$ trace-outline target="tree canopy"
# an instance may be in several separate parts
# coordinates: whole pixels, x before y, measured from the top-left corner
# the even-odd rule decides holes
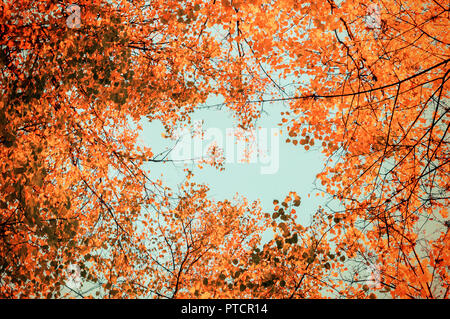
[[[350,0],[335,1],[271,0],[171,1],[151,0],[77,1],[78,11],[67,10],[70,2],[55,1],[6,0],[1,4],[0,47],[0,296],[4,298],[63,297],[68,265],[78,264],[84,281],[100,288],[84,297],[129,298],[320,298],[327,297],[362,298],[445,298],[449,297],[450,223],[448,215],[449,195],[449,43],[450,9],[448,1],[387,0],[378,2]],[[140,119],[163,122],[168,137],[177,126],[189,124],[192,114],[212,96],[221,96],[224,108],[245,131],[254,127],[268,102],[285,102],[288,106],[280,125],[287,142],[301,148],[319,147],[329,161],[318,177],[324,191],[342,206],[343,210],[318,209],[310,225],[300,225],[295,212],[302,201],[294,190],[281,199],[273,200],[273,211],[264,211],[258,202],[250,203],[243,197],[220,201],[210,199],[208,186],[193,182],[190,170],[177,190],[169,188],[163,180],[150,179],[148,168],[158,161],[150,146],[139,145]],[[377,264],[377,285],[367,285],[363,268]],[[270,242],[262,242],[263,232],[273,231]],[[288,89],[278,84],[277,77],[290,84]]]

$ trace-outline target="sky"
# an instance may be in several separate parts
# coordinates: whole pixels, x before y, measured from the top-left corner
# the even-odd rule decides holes
[[[258,125],[267,135],[257,135],[257,140],[263,146],[265,157],[256,160],[252,163],[238,163],[238,145],[234,145],[234,158],[231,163],[225,162],[223,172],[211,166],[205,166],[201,169],[190,161],[186,163],[179,161],[175,163],[150,163],[150,176],[154,178],[161,178],[166,186],[174,187],[183,181],[185,175],[184,168],[189,168],[194,174],[194,181],[208,185],[210,189],[209,197],[216,200],[231,199],[237,194],[246,197],[250,202],[260,199],[263,210],[273,212],[273,199],[284,199],[291,191],[295,191],[301,198],[301,205],[297,211],[300,223],[306,226],[310,222],[312,214],[317,210],[320,205],[325,206],[325,199],[322,195],[316,196],[315,183],[316,176],[323,168],[325,160],[318,147],[305,151],[302,147],[286,143],[286,133],[279,135],[281,118],[280,112],[284,110],[286,106],[279,102],[265,105],[266,112],[258,121]],[[230,145],[226,143],[227,129],[236,128],[236,123],[227,109],[203,108],[192,114],[192,122],[203,121],[203,129],[207,132],[216,133],[216,141],[222,144],[225,156],[230,159],[229,153]],[[173,147],[177,141],[161,137],[164,131],[163,126],[160,122],[149,122],[144,119],[141,123],[143,127],[141,142],[152,148],[154,154],[164,151],[168,147]],[[186,138],[178,143],[178,151],[183,143],[185,148],[189,146],[188,142],[191,142],[191,156],[186,158],[195,157],[194,140]],[[183,159],[183,153],[174,151],[169,159]],[[204,140],[202,147],[204,152],[214,138]],[[218,100],[211,99],[206,103],[213,106]]]

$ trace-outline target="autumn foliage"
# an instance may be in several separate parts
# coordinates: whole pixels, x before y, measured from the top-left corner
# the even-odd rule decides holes
[[[4,298],[64,297],[149,298],[376,298],[448,298],[450,287],[449,188],[449,46],[450,8],[447,0],[361,1],[244,0],[140,1],[79,1],[81,25],[70,28],[66,1],[4,0],[0,8],[0,296]],[[208,195],[209,187],[192,182],[192,172],[186,171],[185,181],[175,190],[148,176],[157,159],[151,148],[138,143],[141,119],[164,122],[167,137],[177,126],[189,124],[191,114],[211,96],[222,96],[224,107],[244,130],[253,127],[269,102],[286,103],[287,109],[280,124],[286,142],[305,149],[318,148],[329,158],[318,178],[322,190],[334,204],[316,211],[310,225],[300,225],[296,211],[302,202],[294,191],[274,201],[274,211],[263,211],[258,202],[250,203],[244,197],[215,202]],[[65,288],[66,270],[69,264],[80,265],[83,282],[94,289],[82,294]],[[370,4],[380,6],[380,24],[368,27],[366,17]],[[377,265],[379,273],[376,285],[367,285],[367,265]],[[264,243],[261,235],[272,231],[273,239]]]

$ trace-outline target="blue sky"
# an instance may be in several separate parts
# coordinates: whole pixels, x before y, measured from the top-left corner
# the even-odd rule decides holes
[[[225,163],[225,170],[221,171],[209,166],[205,166],[201,169],[194,163],[150,163],[151,177],[155,178],[160,177],[167,186],[173,187],[182,182],[185,175],[184,168],[188,167],[194,174],[194,181],[207,184],[210,188],[210,197],[217,200],[231,199],[237,194],[245,197],[250,201],[260,199],[263,209],[269,212],[273,210],[273,199],[283,199],[291,191],[296,191],[302,199],[302,204],[297,210],[300,221],[303,225],[307,225],[312,215],[320,205],[325,206],[325,198],[320,195],[316,196],[317,190],[314,190],[315,176],[322,170],[325,159],[318,147],[306,151],[301,147],[286,143],[286,135],[284,134],[279,137],[279,152],[273,152],[272,156],[277,156],[279,161],[278,170],[272,174],[262,174],[260,166],[269,166],[260,162],[252,163]],[[227,129],[236,127],[236,123],[225,107],[221,110],[216,108],[205,108],[195,112],[192,116],[193,121],[203,120],[203,129],[213,128],[220,131],[225,137]],[[163,127],[160,122],[143,122],[143,133],[141,137],[142,142],[152,148],[154,154],[161,152],[175,144],[174,140],[162,137]],[[282,103],[265,104],[265,112],[258,121],[258,126],[267,129],[268,135],[267,141],[268,153],[275,149],[270,134],[272,128],[280,128],[281,117],[280,112],[286,109]],[[213,98],[208,101],[209,106],[217,103]]]

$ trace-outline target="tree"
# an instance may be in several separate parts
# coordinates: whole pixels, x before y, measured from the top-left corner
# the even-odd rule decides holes
[[[330,2],[308,6],[309,16],[315,17],[326,10],[333,14],[325,22],[316,21],[300,51],[314,77],[310,85],[298,92],[296,102],[291,103],[292,115],[289,122],[289,134],[293,142],[297,141],[306,148],[321,141],[324,152],[337,164],[328,166],[319,177],[324,189],[344,206],[344,210],[337,213],[343,234],[336,244],[345,250],[348,257],[379,265],[382,289],[390,292],[392,297],[447,298],[449,289],[447,256],[448,250],[448,155],[448,82],[449,72],[448,37],[443,26],[448,24],[448,5],[437,2],[380,2],[381,20],[377,30],[369,29],[360,16],[365,8],[357,2],[345,1],[338,6]],[[325,72],[333,68],[336,73],[330,77]]]
[[[445,1],[390,1],[368,4],[353,0],[304,2],[295,0],[253,1],[114,1],[78,1],[80,25],[70,23],[78,11],[67,12],[63,2],[23,0],[2,4],[0,38],[1,76],[0,125],[0,297],[60,297],[68,264],[78,264],[85,280],[100,285],[100,297],[322,297],[330,295],[363,298],[389,291],[391,297],[447,298],[449,290],[448,183],[448,40],[449,6]],[[147,165],[159,161],[150,148],[137,144],[140,119],[161,120],[169,137],[175,127],[190,122],[190,114],[213,94],[223,96],[225,106],[243,129],[253,128],[268,102],[285,102],[289,109],[281,123],[288,136],[286,141],[305,148],[320,147],[330,160],[318,179],[325,192],[344,209],[323,208],[316,213],[312,224],[305,227],[296,222],[295,211],[301,200],[294,191],[280,204],[276,200],[274,214],[264,214],[258,204],[241,199],[217,202],[208,199],[208,187],[191,183],[191,173],[186,170],[186,180],[177,192],[148,177]],[[368,287],[362,278],[360,267],[374,263],[380,271],[380,286]],[[274,240],[262,243],[261,234],[273,226]],[[367,15],[372,15],[375,22],[367,23]]]

